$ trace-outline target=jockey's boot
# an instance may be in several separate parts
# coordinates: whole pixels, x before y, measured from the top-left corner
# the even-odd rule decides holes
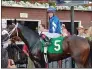
[[[46,46],[48,46],[50,44],[50,40],[46,35],[42,34],[40,35],[41,37],[44,41]]]

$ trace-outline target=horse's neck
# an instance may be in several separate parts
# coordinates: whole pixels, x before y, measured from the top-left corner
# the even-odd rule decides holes
[[[39,35],[38,34],[34,32],[30,29],[27,27],[23,26],[19,24],[18,27],[20,30],[19,32],[21,32],[21,36],[23,37],[21,37],[24,42],[27,43],[28,46],[31,47],[34,45],[39,38]]]

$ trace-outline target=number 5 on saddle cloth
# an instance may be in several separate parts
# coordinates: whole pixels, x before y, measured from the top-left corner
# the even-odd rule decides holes
[[[47,53],[55,54],[59,54],[60,53],[61,54],[63,52],[62,45],[64,38],[63,36],[60,36],[56,38],[53,38],[49,39],[46,35],[42,34],[41,33],[41,38],[44,39],[40,42],[42,43],[41,52],[45,51],[44,50],[44,47],[47,46],[48,48]]]

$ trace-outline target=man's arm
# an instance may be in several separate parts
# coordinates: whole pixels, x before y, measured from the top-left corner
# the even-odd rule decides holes
[[[8,68],[16,68],[14,61],[12,59],[8,59]]]
[[[29,53],[25,50],[23,50],[24,53],[28,56],[29,56]]]

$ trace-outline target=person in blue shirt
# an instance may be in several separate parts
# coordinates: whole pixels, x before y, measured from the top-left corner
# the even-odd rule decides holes
[[[56,33],[61,34],[61,25],[58,17],[55,15],[56,9],[52,7],[49,7],[47,10],[49,18],[49,32],[52,33]]]
[[[46,37],[52,38],[56,38],[60,36],[61,36],[62,33],[61,26],[59,19],[55,14],[56,10],[55,8],[51,7],[50,6],[47,10],[48,15],[49,19],[49,25],[48,32],[47,33],[43,32],[43,34],[41,36],[44,34],[48,36]],[[44,39],[45,39],[45,38],[44,37]]]

